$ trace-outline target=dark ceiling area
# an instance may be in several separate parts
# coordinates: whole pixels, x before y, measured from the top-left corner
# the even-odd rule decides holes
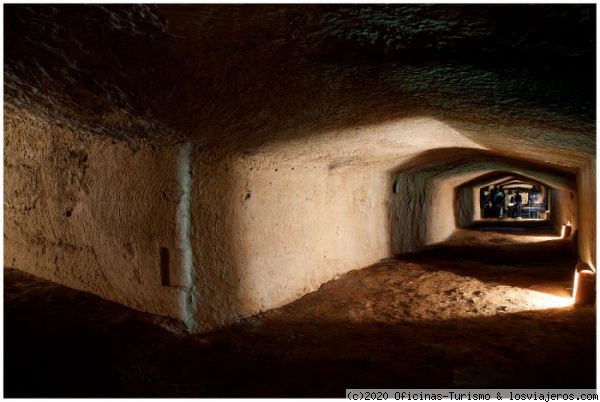
[[[4,34],[5,104],[26,110],[45,119],[111,137],[135,141],[180,142],[188,139],[200,144],[228,147],[251,147],[268,140],[410,116],[427,115],[446,121],[547,125],[565,130],[592,132],[595,122],[595,4],[491,4],[471,5],[335,4],[119,5],[38,5],[6,4],[4,8]]]

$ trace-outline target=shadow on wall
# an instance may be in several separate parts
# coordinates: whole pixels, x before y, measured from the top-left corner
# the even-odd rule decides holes
[[[450,234],[455,225],[450,223],[451,228],[446,226],[455,218],[453,195],[443,191],[444,181],[450,177],[460,173],[460,166],[468,162],[469,158],[481,155],[482,151],[469,148],[441,148],[423,152],[392,170],[392,174],[394,186],[392,195],[389,202],[389,212],[392,249],[393,254],[413,252],[440,239],[439,235]],[[440,224],[444,227],[442,233],[438,231]]]
[[[416,251],[421,248],[436,241],[441,241],[455,229],[454,218],[455,214],[453,192],[443,191],[444,183],[450,177],[473,170],[483,169],[476,162],[476,158],[491,154],[490,152],[467,148],[439,148],[423,152],[392,170],[395,191],[390,198],[389,205],[390,228],[393,254]]]
[[[218,159],[199,148],[192,148],[191,161],[195,169],[192,173],[191,184],[190,238],[193,260],[192,286],[189,297],[188,329],[195,332],[227,325],[237,319],[244,308],[240,295],[240,284],[243,280],[242,263],[236,246],[239,236],[235,233],[236,223],[239,219],[237,207],[243,194],[239,188],[240,182],[227,159]]]

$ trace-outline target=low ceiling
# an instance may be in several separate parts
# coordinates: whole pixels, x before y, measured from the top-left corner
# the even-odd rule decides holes
[[[225,4],[155,5],[34,5],[4,4],[4,68],[5,114],[20,109],[50,121],[118,139],[171,143],[191,140],[198,145],[244,152],[268,143],[358,126],[368,126],[407,117],[429,117],[448,124],[490,149],[507,145],[510,138],[523,137],[571,155],[595,153],[595,5],[520,4],[452,5]]]

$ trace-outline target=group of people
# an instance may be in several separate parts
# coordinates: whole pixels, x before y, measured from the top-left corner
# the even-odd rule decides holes
[[[484,192],[481,202],[481,206],[484,218],[500,218],[504,217],[522,219],[522,207],[523,203],[522,196],[518,190],[514,194],[512,190],[505,192],[496,187],[489,191]]]

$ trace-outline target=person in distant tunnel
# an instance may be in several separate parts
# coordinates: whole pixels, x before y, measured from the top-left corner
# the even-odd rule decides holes
[[[502,218],[503,215],[504,197],[503,191],[499,188],[497,188],[494,197],[494,217],[498,218]]]
[[[519,191],[516,191],[515,201],[516,205],[517,219],[522,219],[522,197]]]
[[[491,200],[490,195],[488,191],[484,191],[483,194],[481,205],[482,212],[483,216],[483,218],[487,218],[491,217]]]

